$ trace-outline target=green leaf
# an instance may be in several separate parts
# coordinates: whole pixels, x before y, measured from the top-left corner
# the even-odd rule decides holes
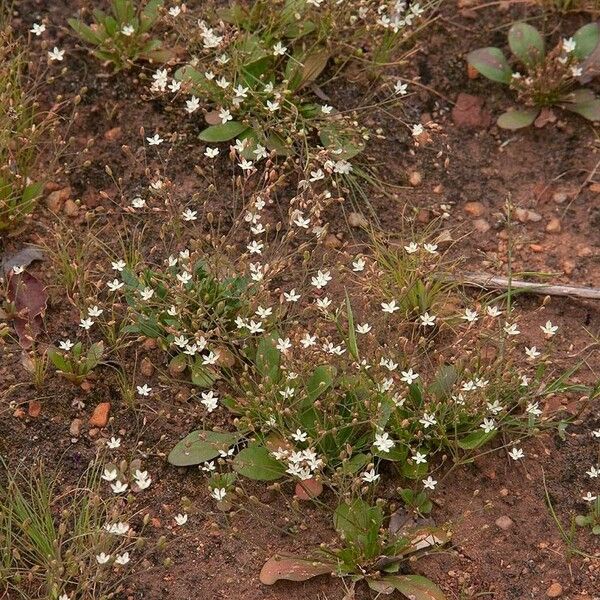
[[[93,29],[81,21],[73,18],[66,20],[70,26],[81,39],[91,44],[97,45],[101,43],[101,39],[96,33]]]
[[[590,23],[580,28],[573,36],[576,46],[574,52],[575,56],[581,61],[586,59],[596,48],[600,40],[600,26],[596,23]]]
[[[487,433],[482,429],[478,431],[472,432],[457,442],[459,447],[466,450],[474,450],[484,445],[493,439],[497,435],[497,430],[495,429]]]
[[[307,399],[311,404],[333,385],[333,376],[335,375],[335,371],[333,367],[326,365],[320,366],[315,369],[307,382]]]
[[[509,45],[513,54],[527,67],[531,68],[540,63],[545,58],[545,44],[543,38],[537,29],[528,24],[523,22],[519,22],[514,24],[510,29],[508,35]]]
[[[264,377],[275,383],[279,380],[280,374],[280,361],[281,359],[280,352],[276,347],[277,334],[263,336],[260,340],[257,348],[256,357],[256,367],[259,373]]]
[[[359,361],[359,352],[357,343],[355,326],[353,313],[349,297],[346,290],[346,299],[345,299],[348,324],[348,348],[350,353],[355,360]]]
[[[210,126],[202,131],[199,135],[200,140],[208,142],[224,142],[232,139],[249,129],[248,126],[236,121],[229,121],[228,123]]]
[[[299,64],[297,85],[290,89],[294,90],[299,90],[315,81],[325,68],[330,57],[330,53],[326,48],[321,48],[313,51],[303,58],[300,65]]]
[[[347,475],[351,475],[356,473],[366,466],[370,461],[369,455],[363,453],[359,453],[354,455],[348,460],[342,463],[342,472]]]
[[[210,368],[202,364],[202,360],[200,356],[197,355],[190,367],[192,383],[196,386],[204,389],[209,388],[212,386],[217,378],[217,374]]]
[[[86,357],[86,369],[91,370],[97,366],[101,360],[104,352],[104,345],[102,341],[95,343],[88,349]]]
[[[411,600],[447,600],[446,596],[438,586],[430,580],[420,575],[388,575],[377,580],[367,578],[367,582],[370,588],[378,592],[386,594],[392,593],[388,590],[396,590]]]
[[[522,111],[514,110],[505,112],[498,118],[497,123],[498,126],[504,129],[515,130],[530,126],[535,120],[539,114],[539,109],[532,109],[530,110]]]
[[[242,433],[225,433],[201,430],[197,430],[192,432],[179,442],[172,450],[168,456],[168,462],[176,466],[191,466],[200,464],[213,459],[219,456],[219,451],[226,451],[241,439]]]
[[[332,151],[333,156],[338,160],[349,160],[364,150],[365,144],[356,131],[343,130],[334,124],[329,124],[320,129],[319,134],[320,140],[324,147]]]
[[[487,47],[472,51],[467,56],[467,60],[469,64],[485,77],[493,81],[509,84],[512,77],[512,71],[503,53],[499,48],[491,47]]]
[[[69,364],[61,352],[57,349],[53,347],[49,347],[47,353],[47,355],[52,364],[60,371],[65,372],[65,373],[70,371]]]
[[[364,545],[365,541],[369,541],[372,537],[374,531],[376,537],[383,522],[383,514],[381,508],[377,506],[372,507],[363,500],[358,498],[350,503],[344,503],[338,506],[334,513],[334,528],[344,539],[353,544],[359,544]]]
[[[459,376],[458,372],[455,366],[451,365],[443,365],[435,373],[434,379],[429,388],[429,392],[439,400],[446,399],[450,397],[452,389]]]
[[[285,473],[285,466],[280,462],[276,460],[264,446],[256,444],[251,444],[236,455],[233,461],[233,468],[237,473],[250,479],[262,481],[271,481],[281,478]]]
[[[336,564],[319,561],[312,561],[308,559],[292,556],[274,556],[267,561],[263,566],[260,573],[260,582],[266,585],[273,585],[277,580],[305,581],[313,577],[334,572],[336,569]]]
[[[600,121],[600,99],[596,98],[590,101],[577,103],[570,103],[563,105],[564,108],[581,116],[591,121]]]

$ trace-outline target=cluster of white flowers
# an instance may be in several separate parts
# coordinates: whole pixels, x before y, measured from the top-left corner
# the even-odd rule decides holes
[[[272,452],[273,456],[278,460],[287,462],[287,466],[286,473],[303,481],[312,479],[319,470],[324,464],[323,459],[319,457],[313,449],[309,448],[302,450],[290,450],[279,447],[278,449]],[[307,435],[299,430],[296,434],[292,436],[296,441],[305,442]]]

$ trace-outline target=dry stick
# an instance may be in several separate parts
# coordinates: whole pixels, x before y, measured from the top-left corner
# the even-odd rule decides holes
[[[552,285],[518,280],[482,273],[468,273],[460,280],[457,278],[453,279],[465,285],[476,286],[492,289],[511,289],[516,292],[520,291],[529,293],[582,298],[600,300],[600,289],[580,286]]]

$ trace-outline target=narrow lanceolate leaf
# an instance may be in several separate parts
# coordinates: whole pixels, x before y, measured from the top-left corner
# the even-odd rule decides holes
[[[515,130],[530,126],[535,120],[540,112],[539,109],[531,109],[533,110],[521,111],[508,111],[504,113],[498,118],[497,123],[498,126],[504,129]]]
[[[576,44],[574,52],[575,56],[581,61],[586,59],[596,48],[600,42],[600,25],[597,23],[590,23],[580,28],[574,35],[573,38]]]
[[[411,600],[447,600],[447,598],[440,588],[430,580],[422,576],[416,575],[388,575],[378,580],[367,579],[367,583],[372,589],[381,593],[389,594],[391,589],[399,592],[407,598]]]
[[[210,126],[202,131],[199,135],[199,139],[203,141],[216,143],[217,142],[224,142],[232,139],[249,129],[248,126],[236,121],[229,121],[228,123]]]
[[[335,564],[325,562],[317,561],[291,556],[274,556],[265,563],[260,574],[260,582],[266,585],[271,585],[281,579],[293,581],[305,581],[316,576],[331,573],[335,571]]]
[[[520,22],[513,25],[509,31],[508,36],[509,45],[513,54],[527,67],[532,67],[541,62],[545,56],[545,44],[543,38],[537,29],[526,23]]]
[[[220,451],[226,451],[242,437],[240,433],[226,433],[200,430],[196,430],[188,435],[177,444],[170,453],[168,457],[168,462],[176,466],[188,466],[197,465],[215,458],[218,456]]]
[[[573,103],[565,104],[564,108],[570,111],[578,114],[591,121],[600,121],[600,99],[595,98],[595,99],[578,103]]]
[[[467,56],[468,63],[480,73],[487,78],[493,81],[509,84],[512,77],[512,71],[503,53],[499,48],[492,47],[488,47],[472,51]]]

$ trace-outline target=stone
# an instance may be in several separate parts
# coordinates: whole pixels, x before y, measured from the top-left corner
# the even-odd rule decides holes
[[[69,428],[69,432],[71,436],[75,437],[79,437],[80,435],[83,423],[82,419],[78,418],[75,418],[71,423]]]
[[[515,210],[515,214],[518,220],[523,223],[530,221],[533,222],[538,222],[543,218],[540,214],[530,209],[516,208]]]
[[[408,180],[411,186],[415,187],[419,186],[422,182],[422,176],[420,172],[416,171],[413,171],[409,173],[409,175]]]
[[[61,209],[66,200],[71,196],[71,188],[72,187],[68,186],[61,189],[53,191],[47,196],[46,201],[46,205],[49,210],[54,213],[58,213]]]
[[[425,224],[429,223],[432,219],[433,217],[432,212],[428,209],[423,208],[418,211],[416,218],[417,222],[422,223],[420,224]]]
[[[360,228],[367,228],[369,223],[365,216],[360,213],[355,212],[351,212],[348,216],[348,223],[351,227]]]
[[[568,194],[562,191],[558,191],[553,194],[552,198],[555,203],[561,204],[565,202],[568,198]]]
[[[79,211],[79,206],[72,200],[71,199],[67,199],[64,205],[63,210],[66,215],[70,217],[76,217]]]
[[[456,103],[452,110],[452,120],[458,127],[467,128],[487,128],[491,123],[491,114],[484,109],[484,99],[480,97],[464,93],[460,93],[457,98]]]
[[[561,231],[561,222],[559,218],[557,217],[552,217],[546,226],[546,231],[550,233],[560,233]]]
[[[475,230],[481,233],[485,233],[491,229],[491,227],[487,220],[483,219],[479,218],[481,219],[475,219],[473,223]]]
[[[538,244],[530,244],[529,247],[533,252],[540,253],[544,251],[544,247],[542,245]]]
[[[513,527],[514,523],[511,518],[505,515],[504,515],[495,520],[495,524],[497,527],[503,531],[506,531]]]
[[[309,500],[318,496],[323,492],[323,486],[321,482],[313,478],[296,483],[295,494],[298,499],[303,500]]]
[[[481,217],[485,213],[485,209],[484,205],[480,202],[467,202],[464,206],[464,211],[471,216],[476,217]]]
[[[341,246],[341,242],[335,235],[330,233],[325,238],[323,242],[323,243],[325,247],[335,249],[340,247]]]
[[[141,362],[140,365],[140,372],[146,377],[151,377],[154,373],[154,366],[150,360],[146,357],[144,357]]]
[[[111,405],[110,402],[104,402],[97,405],[90,419],[89,418],[89,423],[92,427],[101,428],[105,427],[108,422]]]
[[[115,141],[121,138],[122,134],[122,129],[119,127],[114,127],[104,133],[104,138],[108,141]]]
[[[42,406],[41,407],[41,403],[37,400],[30,400],[28,406],[28,415],[33,418],[37,418],[40,415]]]
[[[563,591],[562,585],[557,582],[553,582],[549,587],[546,592],[546,596],[550,598],[556,598],[561,596]]]

